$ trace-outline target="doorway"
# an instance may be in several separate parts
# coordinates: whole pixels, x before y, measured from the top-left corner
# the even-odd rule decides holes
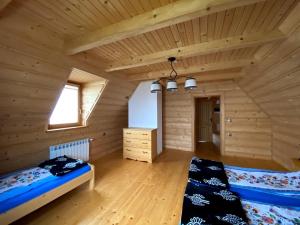
[[[220,96],[213,96],[207,97],[195,98],[195,151],[199,153],[218,154],[219,156],[220,152],[221,140],[220,136],[221,126],[220,122],[221,120],[220,107],[221,109],[220,102]]]

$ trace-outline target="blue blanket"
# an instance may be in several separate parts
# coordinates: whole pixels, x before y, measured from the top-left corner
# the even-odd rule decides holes
[[[267,170],[248,168],[244,168],[232,166],[225,166],[225,169],[231,191],[237,192],[243,199],[264,202],[270,204],[278,204],[283,206],[292,207],[300,207],[300,172],[282,172]]]
[[[22,204],[43,194],[55,188],[60,186],[77,177],[91,170],[90,165],[86,165],[86,166],[71,172],[63,176],[54,176],[52,175],[45,178],[32,183],[32,184],[22,187],[20,187],[6,191],[0,194],[1,198],[0,205],[0,213],[3,213],[17,206]]]
[[[255,189],[266,190],[281,193],[287,195],[293,195],[300,196],[300,171],[296,172],[283,172],[268,170],[249,168],[245,168],[233,166],[225,166],[225,171],[229,182],[231,186],[247,187]]]

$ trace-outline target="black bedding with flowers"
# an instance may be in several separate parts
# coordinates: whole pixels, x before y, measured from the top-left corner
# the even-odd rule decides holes
[[[200,159],[196,157],[193,157],[190,164],[189,173],[189,181],[195,183],[199,183],[205,185],[207,185],[213,187],[225,188],[229,188],[228,180],[224,169],[223,163],[215,161],[210,160]]]
[[[181,219],[181,225],[248,225],[248,220],[241,204],[239,196],[235,193],[228,190],[229,186],[226,174],[224,169],[224,165],[220,162],[208,160],[200,159],[196,157],[193,157],[190,164],[189,173],[189,177],[184,197]]]
[[[74,159],[64,155],[65,156],[61,156],[45,161],[38,166],[42,168],[51,171],[49,172],[56,176],[62,176],[87,165],[87,163],[82,160],[78,159]]]
[[[210,224],[214,225],[225,224],[232,224],[247,225],[247,218],[243,210],[240,200],[238,196],[232,192],[226,189],[222,189],[202,186],[201,188],[190,182],[188,182],[185,193],[184,198],[183,206],[184,210],[183,210],[181,219],[181,223],[186,225],[201,224]]]

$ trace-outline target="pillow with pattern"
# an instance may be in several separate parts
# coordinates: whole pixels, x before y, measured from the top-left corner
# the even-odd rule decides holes
[[[209,186],[221,188],[229,188],[228,180],[224,169],[223,163],[210,160],[201,159],[197,157],[193,157],[190,164],[188,177],[190,182],[203,184]]]
[[[56,176],[61,176],[66,174],[83,167],[87,165],[87,163],[82,160],[78,159],[74,159],[64,155],[64,156],[57,157],[49,160],[45,161],[38,166],[40,167],[49,170],[50,172],[51,173]]]

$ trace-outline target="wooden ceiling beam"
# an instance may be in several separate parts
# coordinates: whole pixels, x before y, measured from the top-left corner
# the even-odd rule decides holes
[[[65,52],[70,55],[74,54],[107,44],[148,32],[179,23],[210,14],[255,3],[266,0],[180,0],[173,3],[157,8],[153,10],[133,17],[91,32],[70,40],[65,40]]]
[[[277,30],[267,34],[259,33],[251,34],[240,36],[233,37],[196,44],[178,48],[162,51],[151,54],[139,56],[122,60],[110,65],[110,67],[105,72],[109,72],[138,67],[162,62],[166,62],[169,57],[174,56],[177,58],[182,58],[196,56],[205,55],[218,52],[256,46],[264,44],[283,39],[287,37],[281,32]]]
[[[193,66],[186,68],[175,68],[178,74],[178,76],[185,75],[193,74],[203,72],[222,70],[237,68],[240,68],[254,64],[253,60],[238,60],[236,61],[232,61],[216,63],[206,64],[201,65],[197,66]],[[129,80],[150,80],[162,78],[166,77],[170,77],[169,76],[171,69],[168,70],[154,71],[146,73],[139,74],[129,75]]]

